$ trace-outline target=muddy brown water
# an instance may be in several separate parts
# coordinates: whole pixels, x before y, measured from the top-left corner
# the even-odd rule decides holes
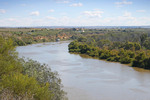
[[[46,43],[34,44],[26,46],[21,46],[16,48],[16,49],[19,53],[20,57],[24,56],[38,61],[42,63],[45,63],[49,65],[53,71],[57,71],[59,73],[60,77],[62,80],[62,84],[64,85],[64,89],[67,93],[69,100],[150,100],[150,71],[145,70],[137,68],[133,68],[122,64],[104,61],[96,59],[90,58],[87,56],[81,56],[77,54],[70,54],[68,51],[68,47],[69,41],[64,41],[62,42],[54,42]]]

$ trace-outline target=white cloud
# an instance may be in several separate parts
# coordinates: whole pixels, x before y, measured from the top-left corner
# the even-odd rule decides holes
[[[63,1],[63,3],[69,3],[69,1]]]
[[[148,25],[149,27],[150,23],[149,24],[150,20],[150,17],[138,17],[140,18],[135,18],[137,19],[133,21],[133,25],[141,26],[142,25]]]
[[[8,18],[8,21],[16,21],[16,19],[14,18]]]
[[[84,11],[83,14],[88,17],[92,18],[96,17],[100,18],[101,16],[104,12],[99,10],[96,10],[92,11]]]
[[[6,10],[2,9],[0,9],[0,13],[4,14],[5,12],[6,14]]]
[[[81,3],[75,3],[70,5],[72,7],[80,7],[84,5]]]
[[[130,1],[123,0],[122,2],[116,2],[114,3],[118,6],[116,7],[122,7],[124,5],[131,5],[133,3]]]
[[[68,0],[55,0],[57,4],[58,3],[70,3],[70,1]]]
[[[124,22],[134,20],[137,18],[133,17],[131,13],[127,11],[126,10],[122,16],[119,16],[116,18],[122,22]]]
[[[136,26],[135,22],[137,21],[137,18],[132,16],[132,13],[127,11],[126,10],[122,16],[115,17],[112,21],[112,23],[118,25],[119,26],[123,25],[121,26],[127,26],[125,25],[132,26],[132,25]]]
[[[125,11],[123,15],[123,17],[131,17],[132,14],[130,13],[131,12]]]
[[[102,10],[98,10],[98,9],[96,10],[86,11],[81,14],[80,16],[76,17],[68,17],[67,15],[57,16],[56,17],[50,16],[46,16],[42,18],[36,18],[30,17],[26,18],[18,17],[13,17],[0,19],[0,26],[13,26],[11,27],[20,26],[131,26],[150,25],[150,16],[144,17],[134,17],[131,12],[126,11],[121,14],[123,15],[117,16],[111,17],[113,16],[105,17],[101,17],[101,16],[104,12]]]
[[[56,18],[54,17],[48,16],[45,18],[52,20],[56,20]]]
[[[39,11],[33,11],[35,12],[31,12],[30,15],[35,16],[39,16],[40,12],[39,14]]]
[[[150,19],[149,15],[148,17],[133,17],[132,14],[128,14],[124,12],[124,14],[122,16],[114,17],[98,18],[100,19],[94,18],[81,17],[71,18],[67,16],[57,17],[53,17],[49,16],[37,19],[33,18],[21,18],[23,17],[17,18],[19,17],[15,18],[10,18],[0,19],[0,26],[9,26],[13,27],[18,26],[123,26],[127,25],[130,26],[134,25],[132,26],[143,25],[150,25]]]
[[[147,11],[145,10],[138,10],[135,12],[142,12],[142,13]]]
[[[47,12],[51,12],[50,13],[55,11],[52,9],[51,9]]]

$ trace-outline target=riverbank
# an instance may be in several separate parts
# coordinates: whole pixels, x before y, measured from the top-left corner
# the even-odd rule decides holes
[[[70,54],[79,55],[83,58],[95,59],[103,61],[110,63],[118,63],[120,64],[122,63],[118,62],[108,61],[105,59],[99,59],[99,57],[93,57],[86,54],[83,54],[75,52],[69,52]],[[124,65],[128,67],[130,67],[137,71],[142,72],[150,72],[150,70],[149,69],[145,69],[137,67],[133,67],[131,66],[132,64],[131,63],[129,64],[121,64]]]
[[[29,100],[32,99],[39,100],[37,99],[44,100],[67,100],[67,97],[66,99],[65,95],[66,94],[62,89],[61,79],[59,77],[57,72],[52,72],[50,67],[49,69],[46,64],[41,64],[38,62],[31,59],[21,58],[19,58],[16,52],[15,47],[11,38],[6,39],[0,36],[0,45],[1,43],[0,52],[0,81],[0,99],[4,100],[16,99],[20,98],[21,99],[25,99]],[[30,47],[29,51],[31,49]]]
[[[149,70],[150,68],[150,54],[149,56],[150,51],[149,50],[143,51],[145,50],[127,50],[123,48],[119,49],[113,49],[111,50],[107,48],[102,48],[91,46],[83,42],[75,41],[71,42],[68,46],[69,48],[69,52],[73,52],[83,54],[90,55],[88,56],[95,57],[101,59],[103,59],[109,61],[115,62],[119,62],[123,64],[128,64],[129,66],[142,68],[147,69]]]

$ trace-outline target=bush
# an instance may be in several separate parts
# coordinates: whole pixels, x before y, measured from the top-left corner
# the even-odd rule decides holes
[[[61,81],[59,77],[57,72],[52,72],[50,68],[48,68],[48,66],[44,64],[42,65],[39,63],[35,61],[29,59],[25,61],[24,59],[18,59],[18,57],[14,49],[13,41],[10,39],[3,39],[1,36],[0,38],[0,100],[12,100],[10,99],[19,100],[63,100],[68,99],[65,97],[65,93],[62,89],[62,86]]]
[[[5,99],[10,98],[10,97],[9,97],[3,94],[8,94],[8,92],[10,96],[11,94],[11,98],[12,98],[17,99],[21,98],[19,99],[23,100],[21,99],[25,99],[27,100],[32,99],[34,98],[38,100],[38,99],[41,100],[51,100],[52,94],[50,90],[48,89],[49,85],[48,83],[44,85],[39,85],[41,84],[37,83],[36,79],[32,78],[34,77],[29,77],[26,75],[24,75],[20,73],[16,73],[16,74],[7,75],[3,76],[1,81],[0,84],[2,87],[2,93],[1,98]]]
[[[122,64],[127,64],[131,63],[132,59],[128,56],[124,56],[126,57],[122,57],[121,56],[120,61]]]
[[[59,76],[57,72],[52,72],[50,68],[46,65],[44,64],[40,64],[39,62],[31,60],[32,59],[23,60],[25,59],[20,59],[20,62],[21,60],[23,66],[23,70],[22,73],[26,75],[26,74],[30,76],[28,77],[32,77],[36,78],[36,80],[41,84],[45,83],[44,84],[48,83],[51,85],[48,87],[51,92],[52,92],[54,96],[53,95],[52,100],[62,100],[66,99],[65,94],[66,94],[62,89],[63,85],[61,83],[61,78],[60,80]]]

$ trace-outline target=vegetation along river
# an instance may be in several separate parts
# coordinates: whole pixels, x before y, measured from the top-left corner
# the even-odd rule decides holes
[[[69,100],[150,100],[150,72],[142,69],[129,67],[126,65],[121,64],[112,62],[108,62],[96,59],[85,57],[83,57],[77,54],[70,54],[68,51],[68,47],[69,41],[66,41],[62,42],[52,42],[48,43],[34,44],[26,46],[23,46],[17,47],[17,51],[19,52],[19,56],[22,57],[22,56],[30,58],[49,65],[53,71],[57,71],[59,73],[60,77],[62,80],[62,84],[64,85],[64,89],[67,93]]]

